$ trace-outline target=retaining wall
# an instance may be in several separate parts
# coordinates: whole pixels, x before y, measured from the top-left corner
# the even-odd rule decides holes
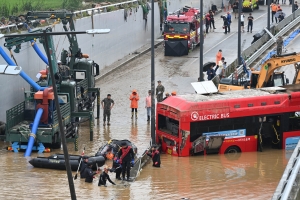
[[[150,43],[151,19],[151,10],[148,16],[147,24],[143,18],[143,14],[142,9],[139,5],[139,8],[133,10],[131,14],[129,14],[126,21],[124,18],[124,9],[106,13],[96,14],[93,16],[94,22],[94,29],[101,28],[107,28],[112,29],[110,33],[106,35],[78,35],[79,45],[83,53],[89,54],[91,59],[95,60],[100,65],[100,69],[113,63],[114,62],[135,51],[144,45]],[[5,122],[5,116],[6,110],[10,108],[24,100],[24,90],[30,90],[28,85],[20,76],[6,76],[2,75],[0,81],[0,93],[2,94],[0,100],[0,120]],[[23,70],[31,77],[35,80],[38,80],[35,77],[39,70],[45,69],[46,65],[44,63],[38,56],[28,42],[23,44],[19,54],[14,53],[18,65],[22,66]],[[168,0],[168,12],[172,12],[177,10],[183,6],[189,6],[200,7],[200,0]],[[54,36],[54,44],[56,45],[57,57],[59,59],[63,48],[68,49],[69,45],[67,38],[64,36]],[[77,19],[75,25],[77,31],[92,29],[92,23],[91,16],[88,17]],[[158,3],[155,3],[155,37],[157,38],[161,35],[160,31]],[[209,10],[212,4],[216,4],[218,8],[220,8],[223,0],[204,0],[204,5],[203,7],[205,12]],[[61,24],[58,24],[53,27],[53,31],[63,31]],[[0,55],[0,64],[6,64],[6,63]],[[5,42],[4,37],[0,41],[2,48]],[[43,46],[39,44],[40,49],[44,52]],[[4,50],[9,53],[7,49]]]

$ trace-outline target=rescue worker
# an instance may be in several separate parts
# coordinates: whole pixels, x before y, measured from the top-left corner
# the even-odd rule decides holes
[[[150,121],[151,109],[151,90],[149,90],[148,93],[148,95],[145,99],[145,107],[147,110],[147,121]]]
[[[163,99],[163,94],[165,90],[164,86],[162,85],[160,79],[158,82],[158,86],[156,88],[156,94],[157,102],[161,102]]]
[[[92,183],[93,181],[94,175],[98,173],[94,172],[93,173],[92,166],[93,165],[92,161],[90,161],[87,163],[87,167],[85,169],[85,173],[84,171],[85,175],[85,182]]]
[[[280,12],[278,17],[278,21],[281,22],[284,18],[284,16],[282,12]]]
[[[134,154],[133,149],[129,146],[128,146],[126,142],[122,142],[121,146],[122,146],[118,154],[119,160],[120,165],[121,163],[122,169],[122,179],[125,180],[125,172],[127,176],[127,177],[126,181],[130,181],[130,169],[133,164],[134,166]]]
[[[276,19],[275,15],[277,11],[277,7],[276,3],[273,3],[269,6],[271,7],[272,17],[272,23],[274,22],[274,18],[275,16],[275,20],[277,24],[277,17]]]
[[[230,33],[231,17],[231,16],[230,12],[227,12],[227,20],[228,24],[227,29],[228,29],[228,33]]]
[[[224,34],[227,34],[228,30],[228,21],[226,16],[221,16],[221,17],[223,20],[223,29],[225,30]]]
[[[209,27],[211,22],[210,21],[210,14],[209,13],[205,15],[205,19],[206,33],[208,34]]]
[[[213,33],[215,28],[216,30],[215,25],[214,14],[212,10],[209,11],[210,17],[210,32],[212,28],[213,31]]]
[[[282,36],[279,36],[276,42],[277,44],[277,55],[280,56],[282,54],[283,42]]]
[[[106,118],[107,116],[107,125],[110,125],[110,121],[111,109],[113,108],[114,104],[113,98],[112,100],[111,98],[111,94],[107,94],[107,98],[105,98],[101,101],[102,109],[104,110],[103,113],[103,126],[105,126]]]
[[[87,166],[88,160],[88,156],[84,156],[83,155],[82,160],[80,168],[80,177],[82,178],[86,178],[85,171],[85,170]]]
[[[165,98],[164,96],[163,100],[167,99],[170,95],[167,91],[165,94]]]
[[[137,110],[138,106],[139,96],[137,92],[138,91],[134,89],[131,94],[129,100],[130,98],[131,104],[130,103],[131,113],[131,118],[132,120],[135,112],[135,118],[138,119],[137,114]]]
[[[107,179],[111,184],[116,185],[110,178],[108,174],[108,169],[106,166],[103,171],[100,175],[98,185],[99,186],[104,185],[102,186],[107,187],[106,183]]]
[[[216,55],[216,64],[218,65],[219,62],[222,58],[222,50],[220,49]]]
[[[152,158],[153,164],[152,166],[155,167],[160,167],[161,162],[160,157],[160,153],[155,146],[152,146],[151,151],[152,152],[147,152],[147,155]]]
[[[253,23],[254,18],[253,17],[251,13],[250,13],[248,17],[248,22],[247,31],[248,33],[250,28],[250,33],[252,33]]]
[[[115,172],[116,174],[116,179],[118,180],[122,180],[120,176],[122,171],[122,168],[120,163],[119,162],[119,158],[116,156],[113,160],[113,168],[109,170],[111,171],[109,172]]]
[[[237,13],[238,15],[239,4],[239,0],[235,0],[237,1],[233,3],[233,10],[235,14],[235,20],[236,18]]]

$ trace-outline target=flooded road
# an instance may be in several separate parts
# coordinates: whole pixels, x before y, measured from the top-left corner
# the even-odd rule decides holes
[[[115,179],[115,174],[110,173],[111,179],[118,184],[113,187],[109,182],[107,188],[97,186],[98,176],[91,185],[79,179],[74,181],[77,199],[112,199],[116,200],[137,199],[149,200],[154,199],[179,199],[183,198],[207,200],[221,200],[244,199],[264,200],[271,198],[286,166],[288,157],[284,151],[272,149],[264,149],[264,152],[241,153],[235,156],[215,155],[181,158],[165,155],[161,156],[162,166],[158,169],[152,167],[150,163],[144,168],[136,181],[125,186]],[[150,138],[150,125],[146,120],[145,98],[150,87],[150,52],[131,62],[98,81],[96,86],[101,88],[101,99],[105,98],[109,92],[116,104],[112,110],[111,127],[103,126],[102,119],[102,109],[99,122],[95,122],[94,141],[89,141],[88,124],[82,124],[79,133],[79,152],[75,152],[73,144],[68,144],[69,154],[80,154],[85,146],[85,155],[94,155],[101,145],[111,139],[127,139],[133,141],[138,148],[138,153],[143,152],[149,144]],[[14,153],[5,151],[8,143],[0,142],[0,165],[2,172],[0,176],[0,183],[2,199],[70,199],[66,171],[61,171],[33,168],[23,156],[23,153]],[[156,80],[161,80],[167,92],[177,91],[177,94],[194,93],[190,83],[198,79],[198,62],[199,48],[187,56],[178,58],[164,57],[162,45],[156,49]],[[223,55],[228,53],[228,61],[235,58],[230,56],[236,52],[230,51],[232,43],[237,41],[235,37],[225,37],[220,28],[216,38],[227,51],[223,51]],[[137,89],[140,97],[137,121],[131,121],[131,114],[129,96],[133,89]],[[205,62],[213,60],[219,47],[205,46]],[[48,156],[53,153],[62,153],[62,150],[57,150],[48,154],[43,154],[38,156]],[[265,15],[260,9],[258,15]],[[33,153],[32,158],[38,155]]]

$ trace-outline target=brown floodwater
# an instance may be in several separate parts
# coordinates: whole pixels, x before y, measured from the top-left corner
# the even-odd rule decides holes
[[[91,185],[79,179],[74,181],[76,193],[78,199],[177,199],[185,198],[194,199],[212,200],[251,199],[260,200],[270,199],[280,179],[287,162],[285,152],[281,150],[274,150],[270,149],[263,152],[242,153],[234,156],[220,155],[215,155],[191,157],[174,157],[167,155],[161,155],[162,165],[160,169],[154,168],[149,164],[144,167],[140,175],[136,181],[127,185],[122,184],[121,181],[115,180],[115,174],[111,173],[110,176],[118,185],[114,186],[109,183],[107,188],[97,186],[98,176]],[[0,153],[1,180],[0,183],[2,199],[68,199],[70,198],[66,172],[57,170],[33,168],[23,156],[23,153],[14,153],[3,150]],[[86,154],[91,155],[95,152],[101,143],[111,138],[113,127],[109,129],[102,129],[93,142],[88,141],[87,137],[81,137],[80,149],[86,146]],[[128,132],[131,136],[130,139],[135,141],[140,150],[147,145],[150,133],[147,125],[145,125],[145,130],[130,125]],[[70,153],[79,153],[74,151],[73,145],[69,145]],[[136,133],[145,141],[138,140]],[[38,156],[34,152],[31,157]],[[41,155],[47,157],[50,153]],[[6,144],[0,144],[3,148]],[[80,130],[86,130],[85,127]]]

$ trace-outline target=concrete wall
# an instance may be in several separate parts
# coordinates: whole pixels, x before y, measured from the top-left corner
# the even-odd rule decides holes
[[[124,19],[124,10],[120,10],[107,13],[103,13],[94,15],[94,28],[107,28],[112,29],[110,33],[106,35],[78,35],[79,45],[83,53],[89,54],[91,59],[95,60],[100,65],[101,69],[106,66],[107,66],[129,54],[146,44],[150,44],[151,16],[149,12],[147,24],[143,18],[143,13],[141,7],[132,11],[131,15],[129,14],[126,22]],[[0,120],[5,122],[5,111],[24,100],[24,96],[23,91],[29,89],[28,85],[21,77],[5,76],[1,76],[0,83],[0,90],[1,94],[0,103]],[[37,55],[29,43],[22,44],[21,52],[18,54],[14,53],[18,65],[22,66],[24,71],[35,80],[37,80],[35,77],[39,70],[45,69],[46,65]],[[183,6],[189,6],[200,7],[200,0],[168,0],[168,11],[171,12],[177,10]],[[68,49],[69,45],[66,36],[54,36],[54,42],[56,46],[57,58],[60,59],[60,52],[64,49]],[[92,23],[91,16],[80,19],[77,19],[75,25],[77,31],[83,30],[92,29]],[[155,37],[157,38],[161,35],[159,27],[159,12],[157,3],[155,3]],[[222,0],[204,0],[204,12],[208,11],[212,3],[216,4],[220,9]],[[58,24],[53,27],[53,31],[63,31],[61,24]],[[0,56],[0,64],[6,64],[6,62]],[[2,48],[5,42],[4,37],[0,41]],[[39,43],[39,47],[44,51],[43,46]],[[5,51],[9,53],[6,48]]]

